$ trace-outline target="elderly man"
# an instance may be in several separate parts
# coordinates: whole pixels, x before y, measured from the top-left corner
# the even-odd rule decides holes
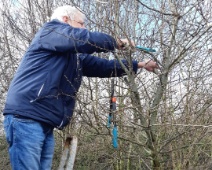
[[[53,128],[61,129],[68,124],[73,113],[75,102],[75,96],[80,86],[82,76],[95,77],[104,77],[121,76],[125,74],[119,63],[115,60],[109,60],[103,59],[90,55],[95,52],[105,52],[114,51],[116,48],[122,50],[123,44],[129,42],[125,39],[117,40],[106,34],[98,32],[91,32],[84,27],[85,15],[76,8],[71,6],[63,6],[56,9],[53,14],[50,22],[45,23],[35,36],[26,52],[14,77],[9,88],[4,113],[4,125],[7,141],[9,145],[9,151],[11,164],[13,169],[29,169],[36,170],[41,169],[46,170],[51,169],[54,147]],[[132,61],[133,69],[136,74],[138,68],[144,68],[150,71],[158,67],[154,60],[147,63]],[[123,61],[126,66],[127,62]]]

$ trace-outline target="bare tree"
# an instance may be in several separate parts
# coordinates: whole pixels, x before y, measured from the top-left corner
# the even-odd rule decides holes
[[[136,44],[157,49],[155,53],[146,53],[129,48],[125,53],[116,52],[112,55],[118,60],[125,58],[130,62],[132,59],[141,60],[148,58],[156,60],[161,68],[155,75],[142,70],[136,76],[133,72],[131,67],[128,69],[123,66],[126,71],[126,77],[115,79],[115,94],[117,98],[117,110],[116,115],[119,132],[119,148],[115,150],[111,145],[111,129],[107,128],[107,118],[109,110],[110,85],[111,79],[84,78],[77,99],[77,105],[70,125],[64,131],[56,131],[57,144],[56,152],[60,153],[64,138],[71,133],[79,137],[79,148],[75,168],[98,169],[187,169],[207,169],[211,168],[211,137],[212,73],[211,67],[212,63],[211,52],[212,31],[211,16],[211,2],[194,0],[190,1],[183,0],[175,1],[168,1],[162,0],[145,2],[140,0],[90,0],[84,1],[76,0],[68,1],[64,0],[59,2],[54,1],[28,0],[22,0],[11,2],[1,2],[1,17],[0,35],[1,61],[0,65],[1,75],[1,111],[3,108],[7,90],[14,73],[26,49],[37,31],[44,22],[48,21],[53,9],[59,5],[70,4],[77,6],[86,14],[88,23],[87,28],[93,31],[103,31],[117,37],[125,37],[135,40]],[[57,168],[59,158],[56,153],[53,170]],[[98,57],[109,58],[108,54],[99,54]]]

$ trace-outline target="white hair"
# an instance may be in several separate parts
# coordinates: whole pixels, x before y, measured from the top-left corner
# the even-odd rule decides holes
[[[62,22],[63,22],[63,17],[66,16],[73,20],[77,18],[82,18],[84,21],[86,17],[85,16],[81,11],[80,9],[70,5],[64,5],[66,6],[62,6],[55,9],[51,17],[51,20],[56,19],[57,19]]]

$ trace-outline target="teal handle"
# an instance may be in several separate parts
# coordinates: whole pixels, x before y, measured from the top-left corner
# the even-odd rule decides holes
[[[118,148],[118,131],[117,126],[114,126],[112,133],[113,135],[112,140],[113,146],[114,148]]]
[[[156,50],[151,48],[148,48],[140,46],[136,46],[137,49],[148,52],[156,52]]]
[[[110,128],[111,124],[112,115],[110,115],[109,114],[108,119],[107,127]]]

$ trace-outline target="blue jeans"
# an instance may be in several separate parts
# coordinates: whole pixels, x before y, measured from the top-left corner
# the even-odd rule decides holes
[[[54,150],[54,143],[53,128],[45,124],[40,123],[35,121],[31,119],[26,119],[15,117],[12,115],[6,115],[4,121],[4,129],[6,134],[6,138],[9,145],[9,152],[11,165],[13,170],[51,170],[52,161]]]

